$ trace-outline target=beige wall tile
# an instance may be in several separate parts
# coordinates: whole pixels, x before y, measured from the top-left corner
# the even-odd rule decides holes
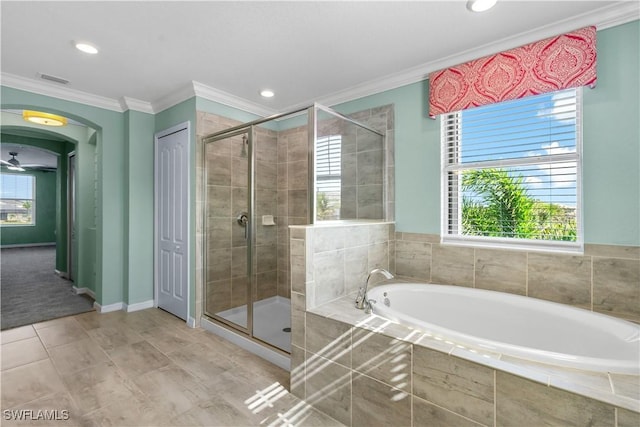
[[[636,427],[640,425],[640,413],[631,411],[624,409],[620,408],[616,408],[617,414],[617,422],[616,427]]]
[[[351,367],[351,326],[325,317],[316,315],[312,313],[306,313],[306,350],[347,367]]]
[[[493,425],[494,413],[494,371],[486,367],[418,346],[414,346],[413,381],[413,393],[417,396],[482,424]]]
[[[291,292],[291,312],[292,320],[291,324],[292,328],[292,333],[291,340],[292,344],[305,349],[305,320],[306,300],[305,295],[295,292]]]
[[[615,258],[636,259],[640,259],[640,246],[627,246],[611,245],[589,244],[584,244],[584,255],[593,256]]]
[[[475,248],[475,287],[478,288],[511,293],[515,294],[526,295],[527,256],[526,252],[486,249]]]
[[[591,298],[591,257],[556,254],[528,253],[528,296],[586,308],[590,310]]]
[[[366,280],[368,273],[368,246],[359,246],[345,249],[345,293],[348,294],[357,290]]]
[[[315,305],[319,305],[337,298],[345,294],[344,273],[344,250],[333,251],[314,254],[313,265],[315,282],[316,286],[315,301]]]
[[[389,269],[389,262],[388,243],[382,243],[372,244],[368,246],[368,271],[378,268]]]
[[[356,328],[353,332],[353,369],[369,376],[388,385],[401,389],[409,394],[411,390],[411,375],[412,353],[411,345],[403,341],[360,328]]]
[[[551,426],[579,426],[594,425],[610,426],[614,424],[614,407],[590,399],[552,388],[504,373],[497,371],[496,384],[496,426],[503,426],[546,425]]]
[[[353,400],[352,425],[365,427],[374,426],[407,426],[411,425],[411,396],[407,390],[394,388],[363,375],[358,375],[353,377]]]
[[[426,242],[398,240],[395,244],[395,271],[397,275],[414,278],[422,280],[429,281],[431,277],[431,244]]]
[[[351,402],[352,389],[351,382],[351,371],[345,367],[307,352],[306,358],[307,362],[306,402],[312,405],[319,410],[325,413],[346,425],[351,425],[351,411],[352,407]]]
[[[344,227],[338,227],[317,227],[314,231],[313,249],[315,253],[338,250],[345,248],[345,231]]]
[[[413,396],[413,426],[446,427],[477,427],[482,425],[445,409],[432,404],[424,400]]]
[[[445,246],[438,244],[432,244],[432,251],[431,278],[432,283],[473,287],[474,273],[474,250],[471,248],[452,246]]]
[[[291,359],[290,382],[290,390],[293,395],[301,399],[305,399],[305,384],[306,380],[305,373],[306,353],[304,349],[294,345],[291,346]]]
[[[593,310],[604,313],[633,320],[640,321],[640,260],[593,257]]]

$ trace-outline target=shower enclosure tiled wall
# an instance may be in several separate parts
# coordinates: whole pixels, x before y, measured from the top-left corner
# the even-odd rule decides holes
[[[386,145],[384,135],[393,132],[393,107],[389,106],[356,113],[357,118],[377,131],[370,130],[321,107],[313,107],[317,133],[315,140],[310,142],[309,127],[296,118],[289,117],[246,125],[211,113],[198,112],[197,134],[199,146],[197,164],[197,234],[196,316],[204,315],[287,352],[290,352],[290,337],[282,332],[290,325],[290,283],[289,226],[311,224],[311,202],[319,200],[315,194],[310,194],[315,184],[317,194],[324,191],[332,200],[331,213],[326,217],[317,214],[316,221],[339,219],[344,220],[393,218],[393,146]],[[316,158],[316,175],[311,180],[309,160]],[[321,161],[331,167],[323,176]],[[327,151],[319,153],[322,143]],[[264,314],[267,305],[272,312]],[[265,333],[264,327],[274,329]],[[312,156],[309,147],[315,147]]]

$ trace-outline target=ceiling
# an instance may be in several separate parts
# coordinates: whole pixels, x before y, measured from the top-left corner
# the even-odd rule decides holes
[[[24,168],[42,168],[53,169],[57,168],[57,162],[58,156],[46,150],[27,145],[8,143],[2,143],[0,147],[0,159],[7,161],[12,158],[9,152],[16,152],[17,154],[16,158]]]
[[[236,101],[248,111],[267,113],[285,111],[319,101],[329,105],[384,89],[424,79],[428,72],[586,25],[609,25],[638,18],[638,1],[517,1],[499,0],[495,8],[483,13],[468,12],[465,1],[409,1],[345,2],[201,1],[197,2],[141,1],[114,2],[74,1],[1,1],[1,68],[4,85],[17,79],[46,87],[69,89],[115,100],[127,98],[156,111],[175,93],[198,84],[209,89],[212,96]],[[83,40],[95,44],[101,51],[96,55],[89,55],[74,49],[72,42]],[[39,72],[70,80],[66,86],[41,80]],[[258,92],[264,88],[273,89],[275,97],[263,99]]]

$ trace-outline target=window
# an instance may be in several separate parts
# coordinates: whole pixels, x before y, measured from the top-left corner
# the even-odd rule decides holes
[[[13,225],[35,225],[35,177],[31,175],[0,173],[0,223],[2,226]]]
[[[570,89],[476,108],[444,115],[442,121],[443,165],[443,215],[442,234],[444,242],[475,242],[479,244],[533,247],[552,249],[580,250],[582,246],[580,193],[581,161],[580,115],[581,89]]]
[[[333,135],[317,138],[316,143],[315,161],[316,163],[316,209],[318,219],[325,220],[334,220],[340,218],[341,186],[341,149],[342,139],[340,135]]]

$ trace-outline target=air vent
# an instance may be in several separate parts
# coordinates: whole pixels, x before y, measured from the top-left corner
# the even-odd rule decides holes
[[[57,83],[61,84],[65,84],[65,85],[69,83],[69,81],[63,78],[50,75],[42,73],[38,73],[42,79],[51,81]]]

